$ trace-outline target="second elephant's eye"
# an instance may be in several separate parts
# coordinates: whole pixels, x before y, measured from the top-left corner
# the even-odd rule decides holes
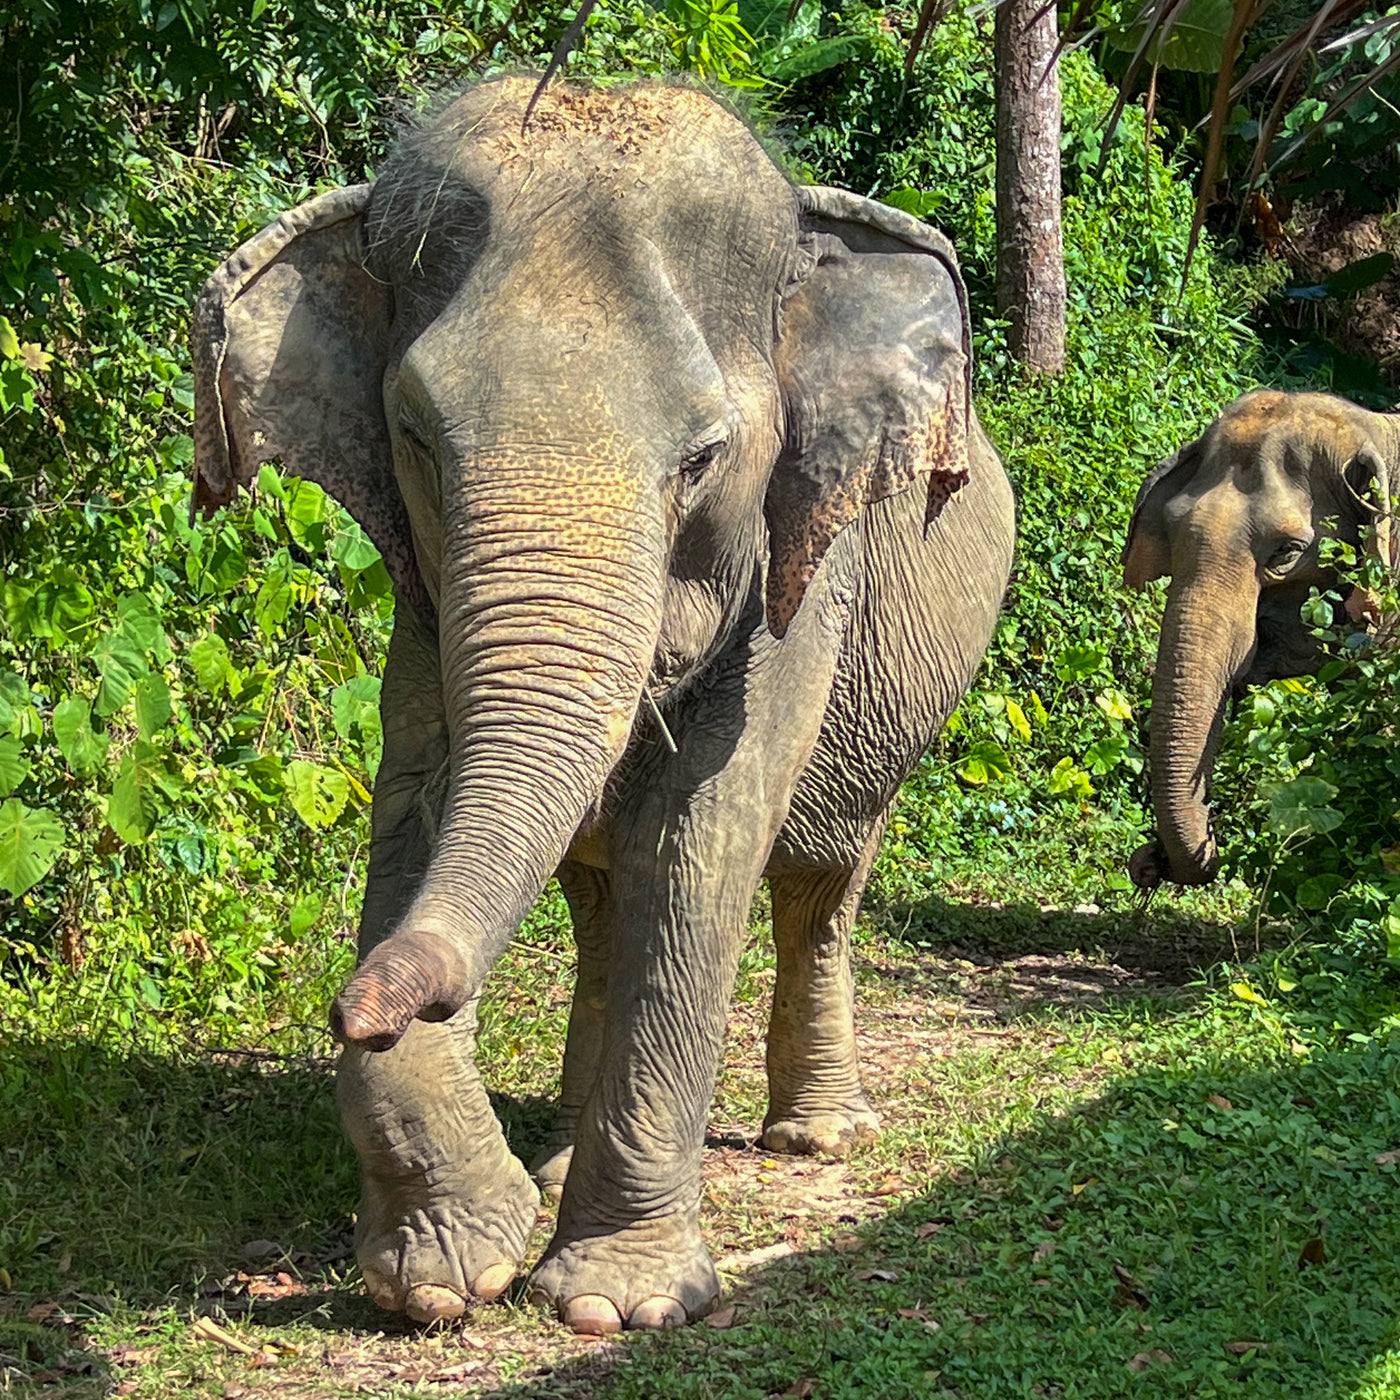
[[[1293,567],[1301,558],[1307,547],[1306,543],[1296,540],[1289,540],[1277,546],[1266,562],[1266,568],[1272,572],[1283,572]]]

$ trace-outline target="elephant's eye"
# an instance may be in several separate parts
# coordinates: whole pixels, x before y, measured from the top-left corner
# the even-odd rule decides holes
[[[715,440],[694,446],[683,458],[681,464],[681,474],[690,479],[698,477],[716,459],[724,445],[723,440]]]
[[[1288,540],[1279,545],[1267,560],[1266,567],[1270,572],[1279,573],[1292,568],[1301,558],[1307,547],[1306,543],[1295,540]]]

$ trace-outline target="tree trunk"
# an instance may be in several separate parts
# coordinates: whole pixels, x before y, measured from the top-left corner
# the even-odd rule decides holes
[[[1035,18],[1044,0],[1003,0],[996,8],[995,33],[997,175],[996,180],[997,241],[996,298],[998,313],[1009,321],[1008,338],[1011,354],[1032,373],[1058,373],[1063,369],[1066,295],[1061,229],[1060,138],[1061,106],[1057,67],[1047,71],[1058,40],[1055,6]]]

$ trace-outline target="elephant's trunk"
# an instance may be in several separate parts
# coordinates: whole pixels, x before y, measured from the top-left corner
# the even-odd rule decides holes
[[[413,1019],[444,1020],[469,1001],[561,858],[578,826],[599,801],[608,775],[624,750],[659,636],[663,585],[661,527],[634,499],[604,501],[596,490],[583,507],[577,495],[585,466],[541,476],[493,468],[491,492],[464,493],[446,522],[439,632],[444,693],[451,739],[452,769],[438,840],[419,894],[394,933],[368,955],[332,1011],[337,1038],[380,1050],[395,1044]]]
[[[1248,665],[1255,646],[1255,618],[1259,587],[1252,557],[1206,567],[1190,567],[1175,573],[1168,595],[1154,677],[1151,720],[1152,801],[1159,841],[1137,850],[1129,867],[1138,886],[1151,889],[1164,877],[1184,886],[1209,883],[1219,867],[1207,800],[1225,704],[1231,685]]]

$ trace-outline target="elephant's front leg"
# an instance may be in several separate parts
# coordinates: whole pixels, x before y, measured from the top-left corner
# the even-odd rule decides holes
[[[470,1298],[495,1298],[515,1277],[534,1218],[539,1196],[520,1162],[510,1153],[480,1081],[473,1058],[477,1006],[473,1001],[449,1021],[433,1024],[416,1020],[393,1049],[377,1053],[350,1046],[342,1055],[336,1082],[342,1120],[361,1162],[362,1192],[356,1228],[356,1250],[367,1287],[379,1305],[424,1322],[459,1315]],[[370,866],[362,915],[359,949],[361,959],[389,933],[412,900],[427,864],[437,817],[434,793],[448,754],[436,640],[431,626],[403,606],[397,616],[381,693],[385,748],[375,787]]]
[[[582,1333],[680,1324],[709,1312],[718,1300],[719,1280],[699,1232],[700,1156],[745,920],[764,854],[761,834],[748,852],[697,849],[672,836],[660,889],[655,871],[613,869],[615,919],[603,1055],[596,1082],[579,1118],[555,1236],[533,1278],[533,1295],[554,1305],[567,1325]],[[762,814],[737,813],[736,826],[747,834],[765,830]],[[701,869],[707,875],[701,888],[688,883]]]
[[[672,718],[679,754],[637,770],[617,799],[609,846],[613,923],[604,1048],[598,1078],[581,1114],[554,1238],[532,1278],[532,1290],[578,1332],[676,1325],[706,1314],[718,1301],[719,1281],[701,1235],[699,1216],[702,1143],[750,901],[798,778],[814,747],[835,662],[840,614],[819,603],[790,630],[781,658],[764,633],[753,653],[743,650]]]

